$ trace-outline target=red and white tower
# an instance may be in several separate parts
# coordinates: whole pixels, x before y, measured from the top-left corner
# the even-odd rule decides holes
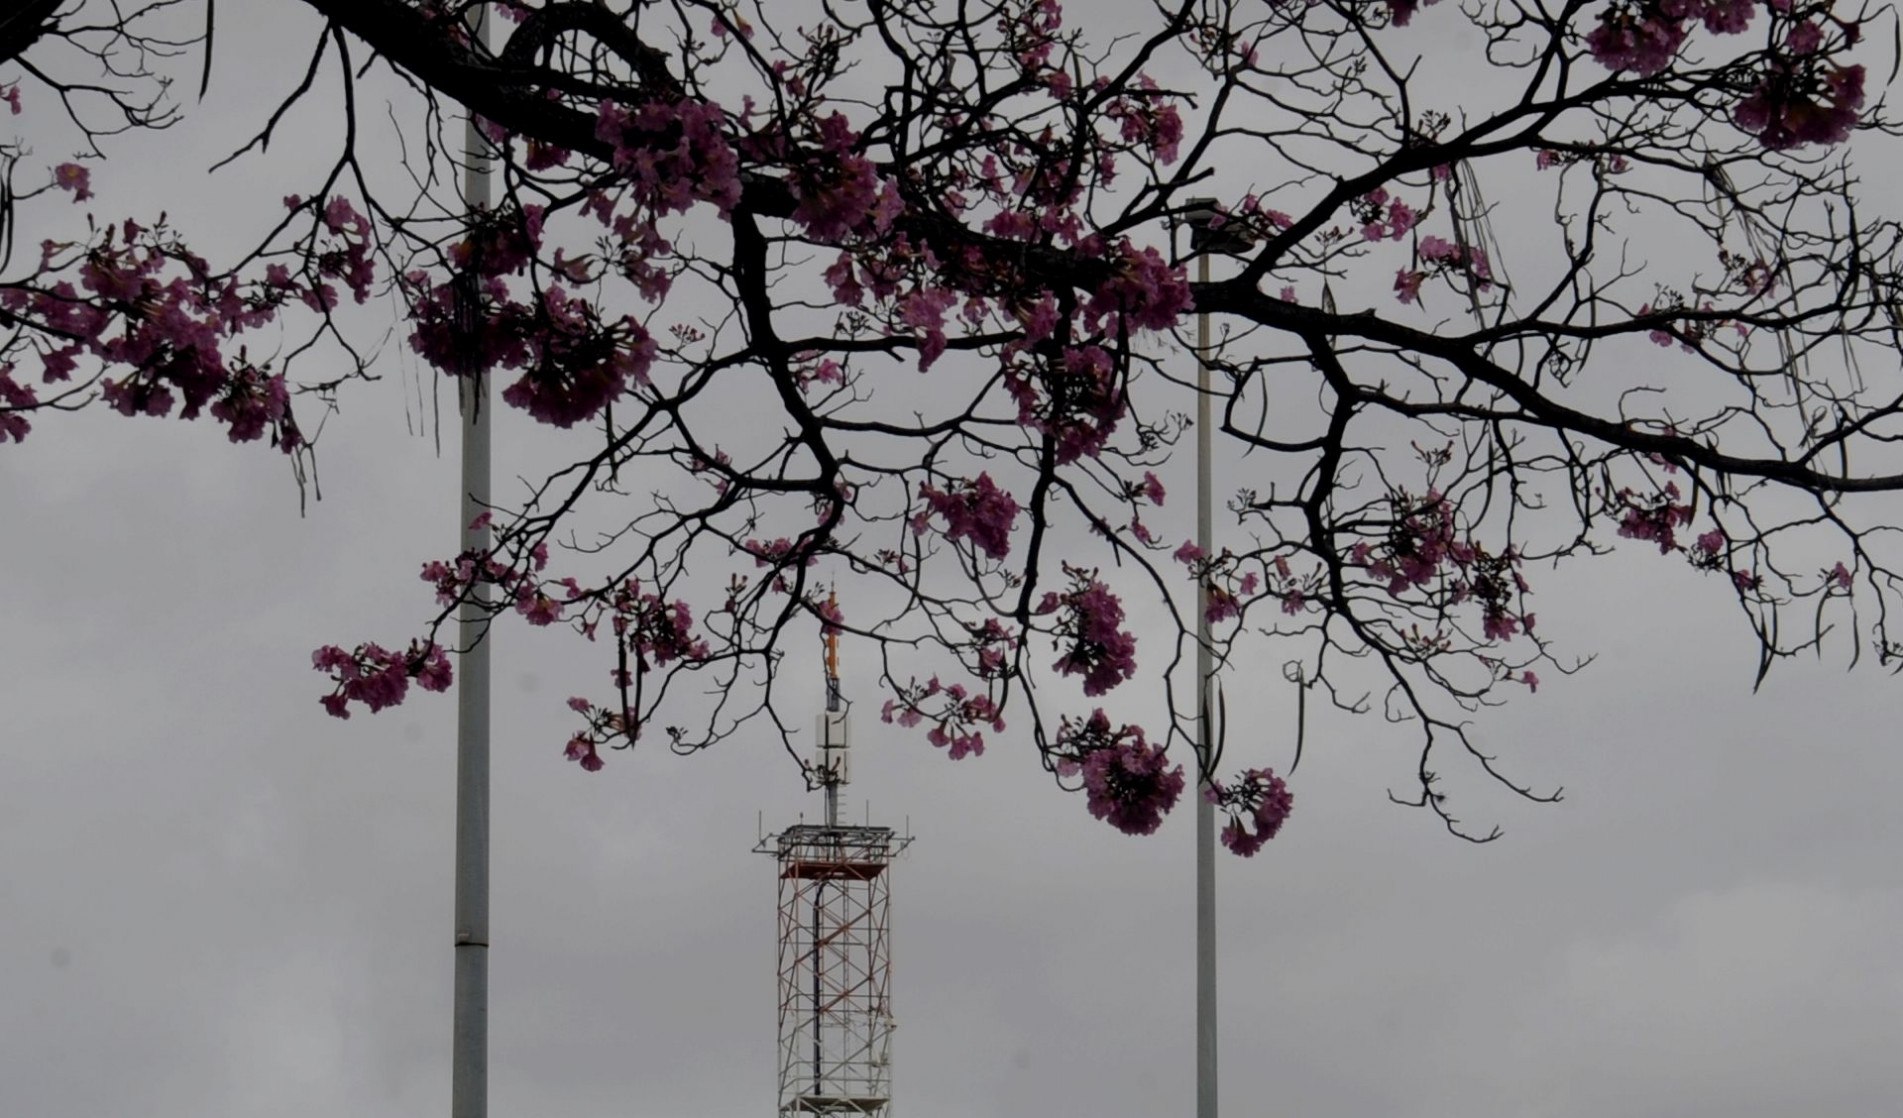
[[[826,637],[826,710],[818,717],[817,754],[811,765],[825,797],[825,823],[796,825],[762,839],[756,850],[774,856],[778,873],[778,1113],[783,1118],[810,1115],[888,1116],[892,1111],[891,1040],[894,1024],[890,1003],[890,867],[912,838],[888,827],[844,825],[839,821],[839,794],[849,778],[849,722],[840,691],[837,635]]]

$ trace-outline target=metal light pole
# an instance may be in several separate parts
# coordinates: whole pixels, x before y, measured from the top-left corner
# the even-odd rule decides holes
[[[487,954],[489,942],[489,850],[490,808],[489,741],[490,647],[487,639],[486,589],[478,582],[458,609],[458,641],[461,649],[457,715],[457,778],[454,919],[454,982],[452,1060],[452,1118],[487,1118]],[[490,490],[490,394],[487,379],[471,368],[458,381],[461,424],[461,551],[484,554],[492,544],[486,516]],[[471,212],[491,206],[490,170],[484,141],[472,112],[467,125],[463,189],[465,208]],[[479,52],[487,47],[486,7],[472,8],[471,33]],[[464,313],[475,313],[474,290],[464,293],[470,302]]]
[[[1218,1040],[1217,1017],[1215,864],[1216,831],[1214,807],[1203,794],[1207,778],[1198,781],[1196,800],[1196,1118],[1218,1118]],[[1205,555],[1213,555],[1211,341],[1210,315],[1199,307],[1197,330],[1198,390],[1197,415],[1197,545]],[[1201,582],[1197,594],[1197,749],[1205,774],[1214,751],[1211,686],[1214,669],[1208,613],[1209,597],[1207,582]],[[1248,240],[1216,226],[1217,210],[1213,198],[1192,198],[1185,219],[1191,230],[1191,251],[1197,255],[1199,284],[1210,284],[1210,255],[1217,252],[1232,252],[1247,247]]]

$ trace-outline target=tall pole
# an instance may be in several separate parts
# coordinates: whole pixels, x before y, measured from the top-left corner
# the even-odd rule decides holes
[[[1215,809],[1203,793],[1213,749],[1211,718],[1211,681],[1213,666],[1210,629],[1208,583],[1199,582],[1197,601],[1197,706],[1198,748],[1205,776],[1199,780],[1196,801],[1196,988],[1197,1118],[1217,1118],[1218,1046],[1216,963],[1216,918],[1214,850],[1216,843]],[[1206,556],[1213,555],[1212,468],[1212,408],[1209,353],[1211,344],[1209,314],[1198,310],[1197,499],[1197,545]],[[1205,248],[1198,256],[1198,279],[1205,288],[1210,282],[1210,252]]]
[[[1216,944],[1215,851],[1217,836],[1214,807],[1205,796],[1215,750],[1215,732],[1212,722],[1214,664],[1209,615],[1210,596],[1207,580],[1197,586],[1197,754],[1203,775],[1198,782],[1196,802],[1196,1000],[1197,1118],[1218,1118],[1218,1058]],[[1211,379],[1211,322],[1206,309],[1197,309],[1197,545],[1206,556],[1214,555],[1212,464],[1213,410]],[[1205,290],[1210,283],[1210,257],[1216,252],[1240,252],[1251,244],[1246,232],[1219,223],[1220,212],[1214,198],[1190,198],[1184,217],[1191,230],[1191,250],[1198,258],[1198,282]]]
[[[454,919],[454,980],[452,1058],[452,1118],[487,1118],[487,954],[489,943],[490,742],[489,738],[490,648],[487,639],[487,589],[477,582],[458,609],[458,641],[461,649],[457,715],[457,778]],[[487,516],[490,488],[490,394],[486,378],[472,366],[458,381],[461,424],[461,551],[485,554],[492,544]],[[467,124],[463,189],[465,206],[470,212],[491,207],[491,182],[485,142],[472,113]],[[470,32],[478,51],[487,49],[486,8],[473,7]]]

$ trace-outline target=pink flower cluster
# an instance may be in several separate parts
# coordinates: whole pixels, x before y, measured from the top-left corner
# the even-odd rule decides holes
[[[1097,457],[1103,450],[1125,410],[1125,399],[1111,354],[1098,345],[1066,347],[1055,357],[1040,356],[1012,362],[1005,369],[1005,385],[1019,405],[1018,422],[1053,438],[1055,463],[1063,466],[1084,457]]]
[[[947,288],[921,284],[900,299],[897,308],[899,321],[914,330],[920,355],[920,371],[928,370],[945,351],[948,345],[944,324],[945,314],[957,301],[957,295]]]
[[[1139,330],[1165,331],[1173,328],[1193,303],[1183,268],[1169,264],[1152,246],[1138,251],[1125,240],[1109,277],[1095,289],[1085,308],[1085,324],[1090,331],[1112,337]]]
[[[1129,724],[1113,729],[1105,713],[1099,708],[1081,723],[1065,717],[1052,750],[1060,776],[1081,776],[1089,813],[1129,835],[1153,834],[1179,798],[1186,784],[1182,766],[1169,767],[1165,749],[1148,743],[1141,728]]]
[[[232,442],[261,438],[267,426],[275,429],[275,442],[288,453],[301,445],[280,379],[239,359],[237,373],[227,367],[223,350],[233,337],[271,321],[293,285],[275,264],[263,283],[212,275],[208,265],[162,227],[147,229],[130,220],[105,229],[99,241],[74,258],[83,292],[67,279],[39,287],[23,283],[0,290],[0,308],[20,325],[57,337],[41,350],[43,382],[69,381],[83,355],[126,369],[125,375],[100,381],[101,396],[109,407],[125,415],[169,416],[176,406],[181,418],[194,419],[209,406],[214,417],[230,425]],[[16,383],[5,402],[10,410],[37,406],[29,389]],[[50,242],[42,247],[42,270],[57,270],[54,258],[63,247]],[[16,415],[7,425],[8,436],[18,440],[31,428]]]
[[[1211,558],[1193,541],[1186,540],[1173,554],[1174,559],[1188,567],[1193,577],[1200,581],[1206,597],[1205,618],[1212,625],[1241,618],[1245,599],[1253,598],[1262,585],[1257,572],[1250,571],[1237,576],[1237,561],[1227,548],[1217,557]],[[1289,569],[1285,558],[1278,557],[1275,564],[1283,579],[1283,588],[1275,592],[1282,598],[1284,613],[1298,614],[1305,605],[1305,592],[1300,582],[1289,577]]]
[[[1728,549],[1729,542],[1723,530],[1714,528],[1699,535],[1688,553],[1688,559],[1694,567],[1703,570],[1717,570],[1723,566]]]
[[[351,715],[347,704],[358,701],[374,712],[402,703],[412,679],[424,690],[436,692],[447,690],[454,676],[445,651],[434,642],[413,641],[408,650],[398,654],[373,643],[360,644],[354,652],[335,646],[323,646],[313,653],[313,668],[330,674],[336,686],[331,694],[322,697],[321,703],[331,716],[346,719]]]
[[[590,419],[628,390],[630,384],[645,384],[658,349],[643,325],[625,315],[615,325],[603,327],[591,300],[569,296],[556,284],[543,293],[531,330],[524,333],[522,376],[502,391],[502,400],[544,422],[563,429]]]
[[[1357,221],[1362,222],[1361,235],[1366,241],[1375,242],[1385,239],[1402,240],[1414,226],[1418,215],[1400,197],[1390,198],[1385,188],[1378,188],[1351,203],[1350,208]]]
[[[438,368],[457,376],[479,375],[496,367],[520,370],[521,376],[502,391],[504,401],[551,425],[566,428],[592,418],[635,384],[644,384],[659,348],[643,326],[628,315],[613,324],[603,324],[591,300],[571,296],[558,284],[551,284],[533,304],[514,303],[499,279],[492,277],[473,284],[468,277],[432,286],[426,273],[415,271],[405,278],[411,296],[412,348]]]
[[[1419,502],[1402,490],[1389,497],[1395,515],[1382,546],[1358,541],[1351,550],[1352,561],[1376,578],[1386,580],[1389,595],[1396,597],[1411,589],[1422,589],[1442,576],[1449,578],[1447,604],[1458,606],[1471,600],[1480,603],[1484,638],[1500,642],[1534,630],[1536,615],[1521,608],[1530,589],[1519,569],[1523,560],[1512,546],[1499,555],[1457,534],[1453,505],[1432,488]]]
[[[620,737],[628,738],[627,744],[631,744],[634,736],[631,720],[624,712],[597,706],[585,698],[577,696],[568,699],[567,704],[570,709],[582,715],[587,721],[587,728],[571,735],[564,748],[564,757],[579,764],[584,771],[596,772],[605,766],[598,747]]]
[[[971,692],[961,684],[943,685],[935,675],[924,685],[914,683],[899,689],[897,696],[884,702],[881,717],[885,723],[911,728],[929,721],[932,725],[926,736],[934,747],[947,749],[949,758],[956,760],[984,753],[984,736],[978,727],[987,726],[994,732],[1003,733],[1007,728],[996,703],[990,696]]]
[[[677,661],[699,661],[707,659],[711,653],[707,642],[692,635],[692,612],[684,600],[665,601],[657,594],[642,590],[639,580],[629,579],[614,591],[609,602],[612,613],[611,627],[625,648],[636,656],[638,669],[644,672]]]
[[[1620,510],[1620,524],[1617,534],[1621,537],[1658,543],[1660,554],[1666,554],[1678,548],[1676,530],[1691,523],[1694,514],[1690,503],[1680,503],[1680,492],[1675,483],[1668,482],[1660,492],[1644,497],[1629,488],[1620,488],[1614,496]]]
[[[1839,66],[1821,64],[1808,51],[1795,57],[1774,60],[1758,85],[1735,108],[1733,118],[1740,129],[1756,137],[1766,149],[1777,151],[1813,144],[1834,145],[1847,139],[1858,121],[1865,99],[1865,71],[1861,65]]]
[[[1653,76],[1668,67],[1687,36],[1689,28],[1683,15],[1669,15],[1664,9],[1669,6],[1675,11],[1689,6],[1677,0],[1642,0],[1635,4],[1619,0],[1602,13],[1598,26],[1586,35],[1586,45],[1595,60],[1610,70],[1629,70],[1639,77]]]
[[[796,202],[793,218],[811,238],[822,243],[839,244],[854,239],[880,237],[886,233],[904,208],[896,184],[882,177],[868,159],[853,150],[860,139],[842,114],[834,113],[821,123],[819,149],[810,163],[797,169],[789,182]]]
[[[1402,27],[1407,26],[1420,6],[1431,5],[1439,0],[1385,0],[1393,26]]]
[[[674,101],[650,100],[631,111],[606,99],[598,107],[595,137],[614,146],[613,165],[628,179],[637,202],[656,215],[688,210],[696,201],[712,202],[725,217],[740,200],[739,160],[725,133],[726,123],[717,105],[691,98]]]
[[[1124,618],[1120,600],[1091,572],[1063,565],[1073,585],[1065,595],[1047,591],[1037,609],[1038,614],[1061,613],[1056,630],[1061,646],[1069,645],[1052,668],[1068,675],[1083,675],[1085,695],[1094,697],[1107,692],[1135,674],[1135,637],[1121,628]]]
[[[1070,74],[1052,63],[1058,32],[1062,26],[1062,10],[1057,0],[1021,0],[1008,6],[998,21],[1005,36],[1005,45],[1017,63],[1024,78],[1043,83],[1057,98],[1067,96],[1071,87]]]
[[[1322,580],[1319,571],[1304,578],[1294,577],[1288,558],[1284,555],[1277,555],[1271,564],[1273,575],[1270,592],[1281,600],[1281,611],[1287,616],[1297,616],[1306,610],[1310,598],[1320,587]],[[1256,576],[1252,572],[1244,578],[1245,593],[1253,593]]]
[[[1861,65],[1839,66],[1829,62],[1826,56],[1854,45],[1860,37],[1860,22],[1836,21],[1844,34],[1828,41],[1823,24],[1794,13],[1792,0],[1767,0],[1782,33],[1781,48],[1770,55],[1756,86],[1734,106],[1733,122],[1769,150],[1784,150],[1810,144],[1833,145],[1849,138],[1865,102],[1865,73]],[[1752,22],[1758,0],[1617,0],[1602,12],[1597,26],[1585,37],[1588,50],[1602,66],[1644,78],[1659,74],[1671,65],[1695,22],[1714,34],[1742,33]]]
[[[1146,75],[1139,75],[1133,84],[1147,96],[1126,96],[1113,99],[1104,108],[1105,117],[1119,123],[1121,141],[1145,149],[1163,163],[1170,163],[1176,160],[1184,132],[1181,116],[1173,100],[1159,93],[1153,80]]]
[[[1514,611],[1531,590],[1519,569],[1522,560],[1512,546],[1501,555],[1493,555],[1477,545],[1457,546],[1450,554],[1461,569],[1461,575],[1455,584],[1452,602],[1457,605],[1471,598],[1481,604],[1484,637],[1491,641],[1509,640],[1521,632],[1532,633],[1536,622],[1535,613]]]
[[[1462,270],[1471,276],[1482,290],[1489,288],[1492,279],[1489,260],[1484,249],[1474,245],[1462,246],[1433,235],[1422,237],[1417,250],[1422,260],[1443,270]]]
[[[1404,590],[1426,586],[1450,559],[1459,562],[1462,556],[1471,557],[1472,549],[1456,537],[1453,505],[1436,490],[1431,490],[1417,502],[1404,491],[1397,492],[1389,499],[1394,515],[1386,540],[1379,550],[1365,541],[1354,544],[1352,560],[1376,578],[1386,580],[1389,594],[1398,597]]]
[[[73,194],[73,200],[75,204],[89,200],[93,197],[90,186],[90,175],[88,169],[78,163],[66,162],[58,165],[54,170],[54,185]]]
[[[1016,635],[994,618],[986,618],[983,624],[970,627],[971,641],[970,647],[976,652],[976,674],[985,679],[997,679],[1006,675],[1009,667],[1009,658],[1016,642]]]
[[[280,444],[287,452],[301,445],[301,436],[290,413],[288,388],[283,374],[271,374],[242,362],[228,379],[221,395],[208,408],[211,415],[229,425],[228,438],[233,444],[262,438],[268,426],[277,431]]]
[[[1462,246],[1435,235],[1420,238],[1417,250],[1418,259],[1434,272],[1445,275],[1460,274],[1467,276],[1478,290],[1485,291],[1492,286],[1491,266],[1486,251],[1478,246]],[[1397,271],[1394,287],[1398,301],[1404,304],[1419,303],[1421,285],[1430,273],[1424,270],[1404,268]]]
[[[1220,834],[1222,844],[1240,857],[1251,857],[1278,834],[1292,811],[1293,798],[1284,780],[1269,769],[1251,769],[1243,772],[1236,782],[1228,786],[1212,781],[1203,793],[1208,802],[1226,811],[1230,817]]]
[[[582,596],[579,586],[572,578],[545,585],[540,574],[548,565],[548,549],[545,542],[538,542],[529,549],[527,567],[512,566],[492,554],[487,555],[473,550],[463,552],[450,564],[436,559],[423,564],[419,577],[434,586],[438,605],[449,607],[464,599],[471,587],[481,583],[496,586],[502,596],[531,626],[548,626],[562,619],[564,605],[549,596],[547,589],[555,587],[566,587],[565,601],[574,601]],[[472,527],[488,523],[492,514],[483,512]]]
[[[974,547],[995,559],[1003,559],[1009,552],[1010,536],[1020,509],[1012,495],[998,488],[985,471],[974,481],[955,482],[944,491],[928,485],[920,485],[919,495],[928,507],[914,515],[910,523],[915,534],[922,535],[930,526],[930,518],[935,515],[947,522],[943,534],[950,540],[969,539]]]
[[[754,557],[756,567],[779,567],[795,564],[810,567],[817,559],[815,548],[817,541],[803,534],[797,541],[784,537],[779,537],[772,540],[750,539],[742,543],[742,550]]]
[[[541,247],[545,213],[543,206],[529,205],[518,209],[514,207],[476,215],[465,237],[450,247],[448,254],[453,267],[487,278],[523,273]]]
[[[20,385],[11,378],[15,367],[10,364],[0,364],[0,444],[11,438],[16,443],[23,441],[25,436],[31,429],[31,424],[21,412],[32,410],[38,406],[37,394],[31,385]]]

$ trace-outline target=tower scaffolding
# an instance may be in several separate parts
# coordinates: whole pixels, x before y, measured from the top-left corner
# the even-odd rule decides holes
[[[888,1116],[892,1113],[890,977],[890,865],[912,840],[889,827],[840,823],[839,791],[849,780],[849,725],[840,689],[837,633],[826,634],[826,710],[818,718],[818,753],[812,765],[825,796],[825,824],[797,824],[761,839],[755,851],[774,855],[778,872],[778,948],[779,1114],[784,1118],[806,1115]]]

